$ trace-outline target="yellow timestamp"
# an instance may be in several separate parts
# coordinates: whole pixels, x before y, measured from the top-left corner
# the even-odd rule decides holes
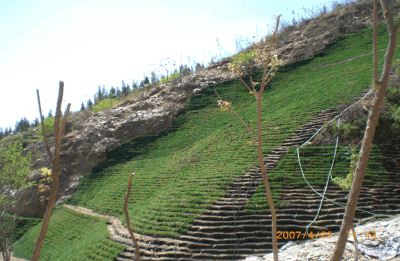
[[[369,239],[376,239],[376,232],[374,231],[369,231],[364,233],[364,237],[368,238]],[[347,231],[348,238],[350,238],[350,234],[352,234],[352,232]],[[354,230],[355,235],[358,236],[356,232]],[[363,233],[360,234],[363,235]],[[354,237],[353,234],[352,236]]]
[[[327,237],[332,238],[333,236],[332,231],[325,231],[314,233],[312,231],[307,234],[306,232],[296,231],[278,231],[277,234],[278,239],[306,239],[308,236],[308,238],[317,239],[318,237],[322,238]]]
[[[306,233],[308,232],[294,231],[277,231],[277,239],[305,239],[309,238],[313,239],[324,238],[332,238],[333,236],[332,231],[325,231],[317,232],[317,233],[310,231],[312,232]],[[369,231],[364,233],[364,237],[374,239],[376,238],[376,232],[374,231]],[[350,235],[349,231],[347,231],[348,237],[350,237]]]

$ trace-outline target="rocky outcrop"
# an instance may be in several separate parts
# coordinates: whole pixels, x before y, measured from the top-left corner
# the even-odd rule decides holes
[[[228,70],[233,58],[226,58],[199,72],[170,81],[141,94],[137,97],[126,101],[115,108],[93,114],[89,114],[78,120],[68,120],[61,144],[60,167],[60,183],[56,205],[59,205],[76,192],[78,183],[82,177],[97,165],[106,160],[106,151],[132,138],[142,135],[155,134],[163,131],[171,127],[174,118],[180,113],[185,110],[184,103],[189,97],[197,92],[204,86],[225,81],[236,77]],[[312,20],[304,21],[297,26],[284,30],[277,38],[276,49],[273,53],[286,64],[309,57],[325,49],[325,45],[338,39],[342,34],[357,32],[372,26],[372,2],[368,1],[340,8],[329,14],[322,14]],[[33,171],[42,167],[52,168],[43,142],[36,142],[25,148],[24,153],[33,152]],[[25,216],[43,217],[46,205],[42,205],[39,201],[40,194],[36,193],[35,189],[30,189],[32,203],[21,214]],[[252,73],[254,69],[261,66],[260,61],[256,61],[254,65],[243,66],[244,75]],[[400,10],[400,3],[395,1],[391,3],[396,18]],[[32,180],[38,180],[40,176],[37,170],[30,175]],[[383,22],[381,8],[378,19],[379,23]],[[54,142],[54,138],[50,138],[50,147]]]
[[[132,138],[142,135],[158,134],[172,126],[174,118],[185,109],[183,104],[190,96],[199,91],[202,86],[225,81],[234,77],[233,75],[228,73],[227,64],[232,60],[228,58],[221,61],[204,71],[163,84],[139,95],[135,98],[126,101],[117,107],[90,115],[75,121],[67,121],[61,144],[61,151],[59,164],[60,168],[60,178],[58,194],[56,205],[61,204],[76,191],[80,179],[93,168],[106,160],[106,151]],[[41,178],[39,169],[43,167],[52,168],[48,155],[45,151],[44,142],[36,142],[28,146],[24,151],[25,156],[29,151],[33,153],[32,162],[34,163],[32,167],[35,171],[30,174],[31,181],[37,181]],[[38,200],[41,195],[33,187],[29,191],[32,201],[29,206],[20,215],[27,216],[43,217],[46,207]],[[50,148],[54,143],[54,137],[50,135],[49,142]],[[50,150],[54,154],[54,147]]]

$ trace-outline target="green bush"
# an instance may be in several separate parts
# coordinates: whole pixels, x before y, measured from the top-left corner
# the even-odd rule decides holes
[[[233,56],[233,64],[244,63],[248,63],[252,61],[257,55],[253,50],[250,50],[250,51],[238,53],[237,55]]]
[[[102,100],[96,105],[92,107],[92,109],[93,113],[97,113],[97,112],[105,110],[111,108],[121,100],[121,98],[115,98],[113,99],[106,99]]]
[[[400,89],[398,88],[393,87],[389,85],[387,88],[386,93],[386,98],[388,102],[395,104],[399,104],[400,102]]]
[[[347,124],[339,123],[339,130],[337,127],[337,123],[333,121],[331,123],[326,125],[324,128],[325,128],[327,132],[331,133],[335,136],[339,135],[339,139],[343,141],[344,140],[351,140],[356,139],[362,135],[362,132],[359,127],[355,126],[351,124]]]
[[[336,177],[332,179],[333,183],[339,186],[344,190],[348,190],[351,188],[353,181],[353,179],[359,155],[360,154],[356,153],[357,147],[352,146],[351,151],[352,155],[350,157],[351,162],[350,165],[350,172],[351,173],[347,174],[346,178]]]
[[[53,117],[49,117],[45,119],[43,123],[45,123],[44,124],[46,135],[50,135],[49,134],[54,132],[54,125],[55,119]],[[40,140],[43,141],[44,141],[42,129],[42,125],[40,122],[39,126],[39,130],[36,132],[38,135]],[[63,118],[64,117],[61,117],[60,122],[60,127],[63,119]]]
[[[172,80],[179,77],[181,75],[177,72],[175,72],[169,76],[167,81],[167,78],[162,78],[159,82],[159,84],[161,84],[168,81]]]

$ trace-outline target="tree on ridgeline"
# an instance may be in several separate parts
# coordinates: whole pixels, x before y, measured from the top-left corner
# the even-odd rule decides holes
[[[2,137],[6,137],[7,136],[12,132],[11,127],[7,128],[7,126],[4,130],[4,136]]]
[[[156,84],[158,82],[158,78],[155,72],[153,71],[152,70],[150,78],[151,84]]]
[[[132,83],[132,91],[133,91],[138,88],[138,86],[137,82],[133,80]]]
[[[185,64],[186,65],[181,65],[179,69],[181,75],[183,76],[187,76],[188,75],[192,73],[190,72],[192,72],[190,67],[189,67]]]
[[[14,134],[21,133],[24,131],[26,131],[30,126],[29,122],[25,116],[24,118],[22,118],[19,122],[18,120],[15,126],[15,128],[13,132]]]
[[[125,85],[124,79],[123,81],[122,79],[122,83],[121,92],[122,96],[124,96],[124,97],[128,95],[129,93],[129,85]]]
[[[144,78],[145,79],[141,81],[139,87],[142,88],[147,84],[150,83],[149,79],[146,75]]]
[[[47,118],[52,117],[53,117],[52,112],[52,110],[50,108]]]
[[[85,108],[90,109],[93,105],[93,104],[90,98],[89,99],[87,102],[87,107]]]
[[[197,62],[196,69],[195,68],[196,72],[198,72],[204,69],[204,66],[198,63]]]
[[[85,110],[85,107],[83,101],[81,104],[80,112],[81,111]]]
[[[108,97],[107,90],[106,92],[105,85],[103,85],[102,92],[102,99],[104,99]]]
[[[6,136],[7,136],[11,134],[12,134],[12,129],[10,125],[8,129],[7,128]]]
[[[35,127],[39,125],[39,121],[37,117],[35,117],[35,120],[31,123],[31,127]]]
[[[149,78],[146,76],[145,75],[144,81],[144,85],[151,83],[150,82]]]
[[[124,80],[122,80],[121,90],[124,90],[122,89],[126,88],[126,86]]]
[[[117,97],[121,97],[121,91],[118,86],[116,90],[116,95]]]
[[[102,94],[101,86],[99,84],[98,90],[96,96],[96,100],[100,101],[104,98]]]
[[[116,89],[112,86],[110,89],[109,93],[109,97],[110,99],[114,99],[116,96]]]

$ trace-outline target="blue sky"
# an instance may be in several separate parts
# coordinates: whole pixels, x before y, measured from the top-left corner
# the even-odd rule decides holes
[[[1,119],[0,125],[3,129],[10,126],[14,129],[16,122],[25,116],[31,122],[39,115],[36,94],[38,88],[40,92],[43,115],[47,116],[49,110],[55,111],[58,92],[58,84],[61,79],[65,84],[62,112],[70,102],[72,111],[79,111],[81,103],[93,97],[99,86],[104,86],[108,91],[112,86],[121,88],[122,79],[131,86],[133,80],[140,82],[144,77],[144,73],[150,76],[150,71],[156,69],[162,60],[169,58],[176,61],[176,69],[181,63],[188,64],[188,55],[193,66],[193,61],[207,65],[213,56],[220,55],[216,39],[219,38],[220,47],[229,54],[236,53],[234,38],[252,39],[256,40],[272,31],[275,20],[271,19],[274,15],[282,14],[281,21],[291,22],[293,17],[298,21],[301,17],[308,18],[318,15],[325,5],[328,12],[332,10],[335,1],[310,0],[306,1],[256,1],[250,0],[242,1],[204,0],[200,1],[180,0],[63,0],[30,0],[20,1],[0,0],[0,85],[1,89],[0,102]],[[158,73],[166,75],[166,71]],[[336,2],[345,3],[341,0]]]

